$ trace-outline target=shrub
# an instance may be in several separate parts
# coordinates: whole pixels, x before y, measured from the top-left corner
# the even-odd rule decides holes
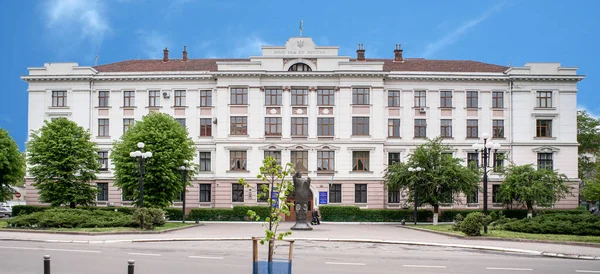
[[[44,211],[52,208],[48,206],[42,206],[22,205],[17,205],[12,207],[12,216],[14,217],[22,215],[30,214],[36,212]]]
[[[452,230],[459,231],[460,231],[460,226],[464,219],[464,218],[460,213],[456,215],[454,219],[454,223],[452,229]]]
[[[94,211],[79,209],[65,209],[55,208],[18,216],[8,220],[9,226],[14,227],[51,228],[84,228],[107,227],[128,227],[133,225],[132,221],[130,216],[120,212],[98,210]]]
[[[161,226],[165,224],[165,213],[163,210],[156,208],[138,208],[133,212],[132,219],[133,223],[143,229],[152,229],[156,226]]]
[[[361,209],[356,206],[321,206],[319,208],[323,221],[340,222],[398,222],[402,220],[413,221],[414,210],[396,209]],[[418,210],[417,215],[417,221],[428,221],[432,219],[433,214],[431,210]]]
[[[195,208],[191,210],[186,219],[192,220],[209,221],[249,221],[247,214],[248,210],[252,210],[261,217],[261,219],[269,215],[269,208],[266,206],[235,206],[232,208]]]
[[[464,233],[469,236],[481,236],[481,230],[488,221],[488,217],[486,217],[483,213],[479,212],[473,212],[468,214],[462,222],[460,226],[460,231]]]
[[[600,236],[600,216],[595,216],[591,214],[574,214],[568,213],[566,214],[547,214],[539,215],[535,217],[512,221],[504,224],[504,229],[510,231],[540,234],[559,234]]]
[[[166,216],[166,218],[170,220],[182,220],[182,213],[183,213],[182,209],[176,208],[166,208],[164,209]],[[186,219],[189,219],[189,215],[188,215]]]

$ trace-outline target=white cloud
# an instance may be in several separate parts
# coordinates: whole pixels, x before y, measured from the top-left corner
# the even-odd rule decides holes
[[[46,2],[45,11],[47,18],[46,26],[54,30],[55,34],[61,32],[67,34],[78,33],[82,40],[88,40],[97,45],[101,43],[105,35],[111,28],[108,22],[104,6],[104,2],[100,0],[52,0]]]
[[[422,57],[427,58],[434,55],[434,54],[457,41],[461,37],[466,34],[469,30],[475,27],[493,15],[501,10],[505,4],[505,1],[495,5],[484,12],[475,18],[472,19],[465,22],[457,28],[451,31],[436,41],[427,45],[424,52],[422,53]]]
[[[599,119],[600,117],[600,109],[591,110],[585,106],[577,104],[577,110],[581,110],[585,111],[592,117],[596,119]]]
[[[261,55],[261,46],[270,44],[258,37],[254,36],[250,36],[243,39],[238,40],[235,47],[231,53],[231,56],[237,58],[247,58],[250,56]]]
[[[141,30],[137,32],[140,39],[140,53],[144,55],[147,58],[158,59],[162,59],[163,53],[164,48],[168,48],[171,43],[170,39],[166,36],[156,31],[145,31]],[[173,52],[173,49],[169,49],[170,53]]]

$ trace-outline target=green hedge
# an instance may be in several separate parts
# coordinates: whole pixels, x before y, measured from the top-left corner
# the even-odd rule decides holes
[[[214,221],[249,221],[247,214],[248,210],[253,210],[260,216],[262,221],[269,213],[269,208],[266,206],[235,206],[232,208],[193,208],[187,216],[186,220]],[[179,210],[179,214],[175,216],[181,221],[181,210]]]
[[[134,225],[131,215],[120,212],[99,210],[75,209],[55,208],[18,216],[8,220],[8,224],[12,227],[48,228],[84,228],[107,227],[130,227]]]
[[[13,217],[30,214],[32,213],[49,210],[50,209],[58,209],[48,206],[44,206],[22,205],[17,205],[12,207],[12,213]],[[80,209],[92,211],[98,210],[101,211],[115,211],[123,213],[128,215],[132,215],[135,208],[131,207],[79,207],[76,209]]]
[[[462,209],[450,209],[448,210],[441,210],[439,218],[439,222],[452,222],[455,216],[459,213],[464,216],[472,212],[483,212],[482,209],[473,210],[469,209],[460,210]],[[492,210],[488,210],[488,213],[495,212],[501,212],[506,218],[517,219],[522,219],[527,217],[527,209],[494,209]],[[570,210],[559,210],[544,209],[540,210],[534,211],[534,216],[542,215],[557,214],[567,214],[572,215],[585,214],[589,214],[589,212],[585,210],[578,209]]]
[[[361,209],[356,206],[320,206],[319,209],[321,215],[322,221],[339,222],[399,222],[404,219],[407,222],[413,221],[414,210],[396,209]],[[417,215],[418,222],[431,221],[433,214],[431,210],[418,210]]]
[[[36,212],[44,211],[52,208],[48,206],[42,206],[22,205],[17,205],[12,207],[12,216],[14,217],[22,215],[30,214]]]
[[[566,214],[545,214],[539,215],[533,218],[527,218],[506,223],[503,227],[504,230],[538,234],[556,234],[585,235],[600,236],[600,216],[595,216],[591,214],[576,214],[571,212]]]

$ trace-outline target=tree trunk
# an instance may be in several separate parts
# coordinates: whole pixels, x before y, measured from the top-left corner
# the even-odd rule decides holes
[[[433,220],[433,225],[437,225],[438,223],[439,204],[435,204],[433,205],[434,209]]]
[[[268,253],[268,263],[270,266],[273,260],[274,246],[274,240],[272,239],[269,240]]]
[[[72,208],[76,208],[76,203],[74,202],[70,202],[69,207]]]
[[[527,218],[532,218],[533,212],[533,206],[531,202],[528,202],[526,203],[528,212],[527,214]]]

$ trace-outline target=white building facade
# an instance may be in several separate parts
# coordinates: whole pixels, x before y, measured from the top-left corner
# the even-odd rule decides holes
[[[469,160],[477,159],[471,146],[482,141],[482,133],[490,133],[489,141],[501,144],[506,159],[493,165],[529,164],[556,170],[567,175],[574,194],[558,202],[555,208],[575,208],[578,203],[576,103],[577,82],[583,79],[576,68],[561,67],[559,63],[528,63],[521,67],[507,67],[471,61],[453,61],[404,58],[398,45],[389,59],[365,59],[365,51],[360,45],[356,58],[338,55],[338,47],[318,46],[308,37],[291,37],[284,46],[262,46],[262,55],[243,59],[188,59],[185,49],[182,59],[169,59],[166,49],[163,60],[132,60],[91,67],[82,67],[75,63],[47,63],[41,68],[29,68],[29,75],[21,77],[29,83],[29,130],[39,129],[45,120],[64,116],[88,129],[101,150],[100,156],[104,169],[98,176],[98,204],[128,205],[118,188],[112,185],[113,175],[109,156],[112,142],[120,137],[127,127],[152,111],[167,113],[185,125],[198,150],[195,161],[201,168],[187,194],[187,207],[229,207],[239,204],[261,204],[255,192],[237,185],[237,180],[244,177],[253,183],[265,156],[271,155],[285,163],[290,162],[312,179],[313,205],[357,205],[364,208],[400,208],[409,206],[402,194],[385,191],[383,176],[388,163],[405,160],[414,148],[429,138],[444,136],[444,142],[453,147],[452,156]],[[468,199],[462,194],[444,208],[481,208],[484,202],[481,191]],[[490,208],[501,207],[494,199],[501,178],[492,170],[488,188]],[[26,204],[39,204],[37,192],[28,176],[26,183]]]

